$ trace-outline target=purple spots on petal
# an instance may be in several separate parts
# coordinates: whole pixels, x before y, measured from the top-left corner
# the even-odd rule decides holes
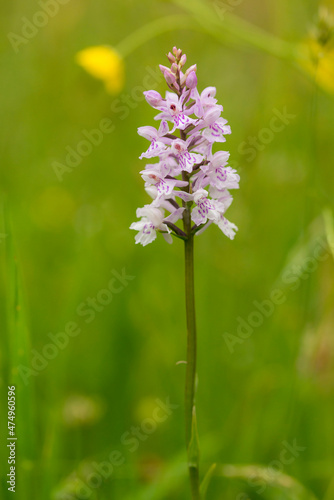
[[[227,179],[227,175],[226,170],[221,167],[217,167],[215,171],[217,179],[221,181],[221,182],[225,182]]]
[[[219,123],[215,122],[209,126],[209,128],[213,137],[220,137],[226,133],[228,133],[224,131],[224,126],[220,125]]]
[[[220,132],[219,127],[216,126],[216,124],[212,124],[214,125],[210,125],[211,135],[213,135],[215,137],[220,137],[221,133]]]
[[[176,127],[180,127],[181,126],[183,127],[188,124],[192,122],[191,121],[187,116],[182,113],[178,113],[178,114],[173,116],[173,120]]]
[[[158,196],[166,195],[170,194],[172,190],[172,186],[169,185],[164,179],[160,179],[158,183],[156,185],[158,193]]]
[[[154,227],[152,223],[149,223],[145,224],[142,230],[143,234],[151,234],[152,231],[150,230],[154,229]]]
[[[199,213],[204,217],[206,215],[208,215],[209,209],[213,208],[212,207],[210,202],[206,199],[202,199],[198,204]]]

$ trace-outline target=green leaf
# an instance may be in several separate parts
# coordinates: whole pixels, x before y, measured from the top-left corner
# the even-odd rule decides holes
[[[217,464],[214,463],[209,469],[206,474],[201,484],[200,489],[200,493],[203,500],[205,500],[208,487],[210,483],[212,477],[215,471]]]

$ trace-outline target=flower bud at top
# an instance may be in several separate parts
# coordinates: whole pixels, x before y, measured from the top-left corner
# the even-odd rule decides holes
[[[175,63],[173,63],[171,67],[171,69],[172,73],[177,74],[178,70],[178,65]]]
[[[172,71],[169,68],[163,65],[159,65],[159,67],[162,73],[165,74],[165,72],[171,73],[170,72]]]
[[[186,78],[185,73],[184,75],[181,71],[180,78],[180,82],[182,87],[184,87],[184,86],[186,82]]]
[[[197,85],[197,77],[195,71],[191,71],[189,75],[187,76],[186,81],[186,86],[190,89],[192,89],[196,87]]]
[[[175,58],[173,54],[170,52],[169,52],[167,56],[168,59],[171,64],[175,62]]]
[[[153,107],[158,106],[162,100],[162,98],[160,94],[157,91],[153,90],[148,90],[150,91],[145,91],[144,94],[146,101]]]
[[[166,81],[170,86],[174,86],[178,91],[179,89],[179,85],[177,84],[175,75],[170,72],[170,69],[169,71],[164,73],[164,77]]]
[[[197,70],[197,66],[196,64],[191,66],[186,70],[185,76],[187,77],[190,73],[194,71],[195,73]]]
[[[180,60],[180,59],[182,55],[182,50],[180,49],[178,49],[176,55],[176,59],[179,60]]]
[[[180,60],[180,65],[182,68],[185,64],[187,59],[186,54],[183,54]]]

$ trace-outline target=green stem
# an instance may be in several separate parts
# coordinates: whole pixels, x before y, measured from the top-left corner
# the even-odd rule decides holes
[[[186,308],[187,330],[187,360],[186,371],[185,394],[185,417],[186,439],[186,445],[188,452],[188,464],[192,497],[193,500],[200,500],[199,467],[198,463],[199,459],[196,424],[195,417],[195,397],[197,345],[196,336],[195,299],[194,294],[194,237],[191,233],[191,228],[190,209],[187,207],[184,214],[184,229],[188,237],[185,241],[185,288]]]

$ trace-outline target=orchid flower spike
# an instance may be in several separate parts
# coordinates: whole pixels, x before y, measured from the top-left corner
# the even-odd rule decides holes
[[[236,226],[225,218],[225,213],[233,199],[228,190],[239,188],[239,174],[228,165],[229,155],[227,151],[213,152],[213,144],[226,142],[225,136],[231,133],[230,127],[222,116],[223,107],[216,101],[216,87],[208,87],[200,93],[197,88],[197,65],[192,65],[186,71],[184,67],[187,59],[180,49],[174,48],[167,55],[170,67],[159,65],[168,87],[164,99],[156,90],[144,91],[146,102],[159,113],[154,118],[160,122],[159,127],[147,126],[139,127],[138,134],[150,142],[147,150],[140,155],[140,159],[158,159],[156,163],[148,163],[141,173],[147,193],[153,198],[151,204],[137,210],[137,215],[141,220],[131,224],[130,228],[138,231],[135,242],[145,245],[155,240],[159,231],[170,244],[174,236],[186,240],[190,233],[185,228],[188,211],[192,222],[191,235],[202,233],[210,224],[215,223],[229,239],[233,239],[237,230]],[[183,219],[183,229],[178,225]]]

